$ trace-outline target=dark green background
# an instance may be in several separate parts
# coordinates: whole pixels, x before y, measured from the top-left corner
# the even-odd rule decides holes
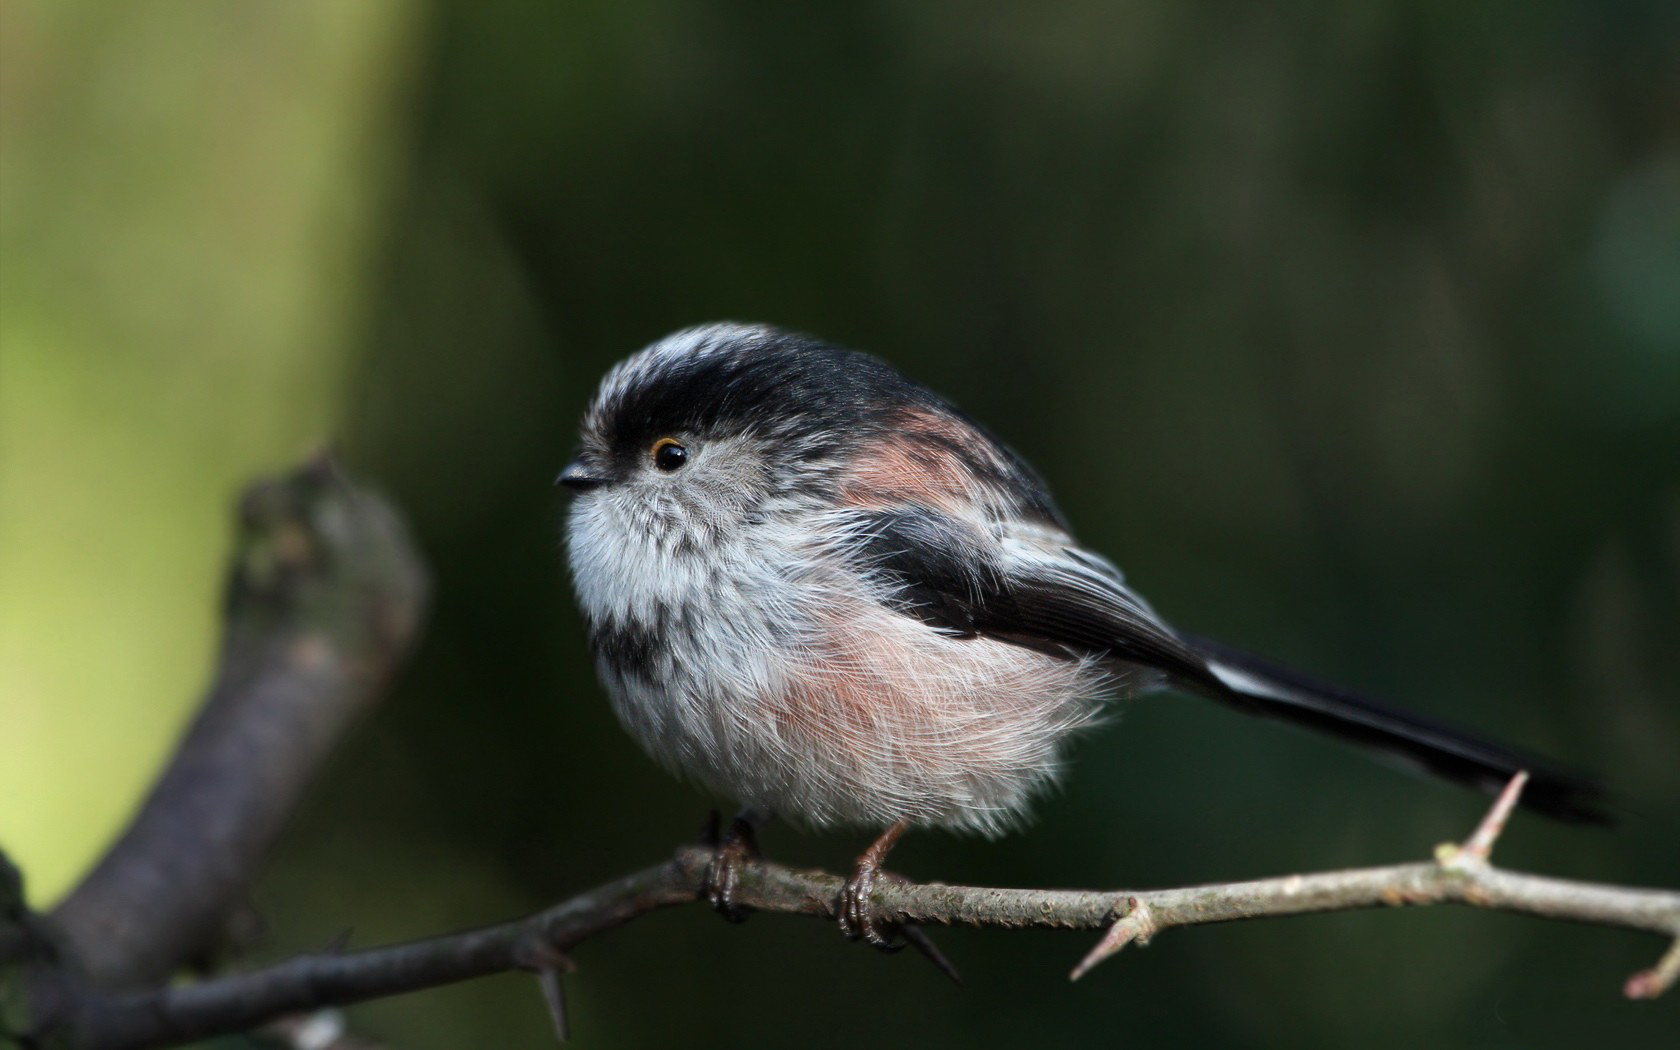
[[[613,360],[676,327],[721,318],[778,323],[875,352],[959,402],[1039,466],[1078,530],[1177,623],[1611,776],[1630,815],[1609,833],[1518,818],[1496,857],[1514,867],[1581,878],[1675,886],[1680,878],[1680,9],[1670,2],[818,4],[637,2],[439,5],[411,22],[402,83],[381,119],[403,127],[372,198],[370,265],[354,286],[345,404],[334,426],[346,462],[406,507],[437,573],[437,605],[425,646],[386,707],[343,748],[258,890],[278,954],[321,945],[346,925],[364,945],[512,916],[665,856],[716,804],[657,770],[616,727],[590,669],[562,564],[563,497],[550,489],[593,385]],[[880,957],[807,920],[765,915],[734,928],[693,907],[652,916],[580,950],[569,986],[576,1046],[930,1045],[1659,1046],[1680,1031],[1680,1000],[1625,1004],[1618,987],[1664,948],[1656,938],[1454,909],[1329,916],[1172,932],[1070,986],[1064,977],[1091,935],[950,931],[937,938],[967,979],[955,988],[912,955]],[[1078,749],[1073,773],[1030,830],[996,842],[913,834],[892,859],[911,878],[1028,886],[1157,886],[1416,859],[1472,827],[1485,802],[1309,737],[1173,694],[1138,700]],[[549,1035],[534,981],[508,976],[353,1010],[354,1023],[403,1047],[546,1046]],[[842,869],[869,835],[809,836],[781,825],[763,836],[771,857]]]

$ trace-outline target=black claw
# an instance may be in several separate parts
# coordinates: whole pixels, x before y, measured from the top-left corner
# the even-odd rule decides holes
[[[876,924],[872,923],[865,927],[862,936],[863,941],[876,950],[886,954],[894,954],[901,951],[909,945],[907,940],[898,940],[903,931],[897,924]]]

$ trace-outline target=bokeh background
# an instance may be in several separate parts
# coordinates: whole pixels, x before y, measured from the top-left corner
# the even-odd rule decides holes
[[[3,0],[0,34],[0,838],[48,905],[120,827],[194,705],[215,645],[214,603],[237,488],[326,442],[409,512],[437,576],[436,611],[423,649],[384,708],[338,754],[255,892],[271,930],[265,958],[321,945],[347,926],[366,945],[509,917],[665,856],[715,803],[656,770],[617,729],[592,676],[562,568],[563,498],[550,489],[592,386],[611,361],[673,328],[716,318],[770,321],[875,351],[954,398],[1041,466],[1074,524],[1176,622],[1612,776],[1630,813],[1613,833],[1519,820],[1499,851],[1509,865],[1596,880],[1680,884],[1680,7],[1667,0],[1266,4],[1181,0],[797,5],[735,2],[112,4]],[[1622,1003],[1619,982],[1660,953],[1655,938],[1455,910],[1344,915],[1176,932],[1070,986],[1064,976],[1090,936],[951,931],[939,938],[968,980],[957,989],[912,956],[879,957],[806,920],[762,916],[736,929],[693,907],[654,916],[579,950],[570,990],[577,1046],[939,1045],[1642,1046],[1673,1038],[1680,1002]],[[1298,734],[1170,694],[1138,702],[1080,748],[1074,773],[1031,831],[994,843],[917,834],[893,858],[912,877],[1011,885],[1160,886],[1417,858],[1472,825],[1484,802]],[[354,1023],[402,1048],[547,1046],[551,1037],[532,981],[510,976],[357,1008]],[[764,836],[773,857],[841,869],[868,837],[778,829]]]

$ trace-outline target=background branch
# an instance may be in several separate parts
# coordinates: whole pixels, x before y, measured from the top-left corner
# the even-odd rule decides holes
[[[225,634],[214,685],[176,752],[131,824],[90,873],[52,913],[53,925],[86,978],[103,988],[156,984],[213,945],[229,908],[249,886],[275,838],[331,748],[354,718],[372,707],[415,635],[427,598],[426,574],[400,519],[381,499],[349,483],[323,454],[287,476],[253,485],[240,501],[238,537],[225,598]]]
[[[1434,861],[1175,889],[1083,891],[986,888],[883,881],[872,896],[878,917],[891,922],[982,927],[1111,930],[1074,976],[1129,941],[1143,943],[1163,929],[1274,916],[1449,903],[1649,932],[1680,939],[1680,892],[1578,882],[1496,869],[1474,844],[1439,848]],[[553,971],[565,951],[650,911],[699,899],[713,853],[706,847],[687,847],[667,863],[632,874],[521,920],[463,933],[377,949],[299,957],[262,970],[139,995],[87,997],[70,1020],[73,1045],[90,1050],[130,1050],[254,1027],[270,1018],[307,1009],[348,1004],[507,971]],[[832,919],[842,877],[754,860],[742,868],[735,901],[757,910]],[[1654,997],[1673,983],[1680,968],[1680,950],[1671,949],[1657,967],[1632,977],[1624,991],[1631,997]]]

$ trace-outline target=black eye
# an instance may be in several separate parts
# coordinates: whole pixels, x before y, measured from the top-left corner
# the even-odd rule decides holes
[[[687,448],[675,440],[669,437],[659,439],[653,446],[652,453],[654,465],[663,472],[675,472],[688,463],[689,455]]]

